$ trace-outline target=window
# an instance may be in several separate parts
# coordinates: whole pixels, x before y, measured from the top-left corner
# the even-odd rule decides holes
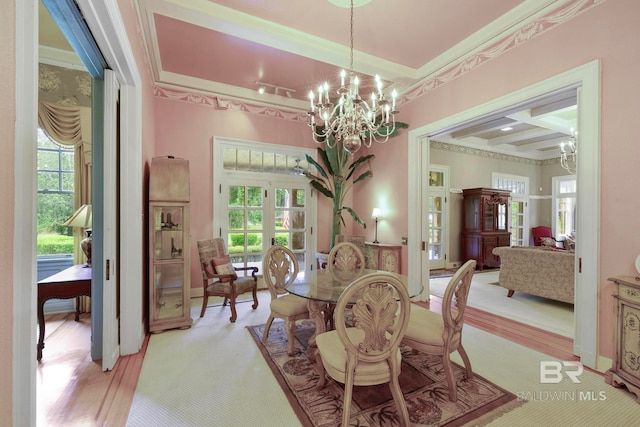
[[[575,174],[566,176],[555,177],[552,179],[553,185],[553,215],[554,221],[552,225],[554,236],[571,235],[576,229],[576,221],[577,201],[576,197],[577,185]]]
[[[74,213],[74,148],[63,146],[53,141],[43,130],[38,129],[38,157],[37,161],[38,185],[38,211],[37,226],[38,234],[37,239],[38,255],[72,254],[74,242],[72,228],[62,225],[66,219]]]
[[[525,176],[508,175],[504,174],[494,173],[493,176],[494,188],[511,191],[510,204],[510,216],[511,246],[524,246],[529,239],[528,228],[528,215],[527,204],[529,197],[529,178]]]

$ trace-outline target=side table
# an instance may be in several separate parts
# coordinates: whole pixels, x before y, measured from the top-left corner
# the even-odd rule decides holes
[[[37,347],[37,360],[41,360],[44,346],[45,327],[44,314],[44,303],[50,299],[60,299],[79,298],[81,296],[91,296],[91,285],[92,269],[83,265],[74,265],[66,269],[46,278],[41,280],[37,283],[38,291],[37,311],[39,330],[39,337]],[[76,304],[75,321],[79,321],[79,304]]]

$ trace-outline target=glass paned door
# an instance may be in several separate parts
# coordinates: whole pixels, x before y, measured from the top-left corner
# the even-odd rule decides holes
[[[448,169],[444,166],[430,165],[429,178],[429,190],[427,220],[427,249],[429,261],[429,269],[437,269],[446,268],[446,260],[447,244],[446,240],[447,232],[446,224],[447,218],[446,202]]]
[[[307,208],[309,204],[309,190],[303,185],[268,182],[261,186],[253,182],[243,185],[238,181],[228,186],[227,205],[228,224],[222,230],[233,265],[239,267],[258,267],[258,274],[262,274],[262,262],[264,253],[274,244],[286,246],[296,254],[301,271],[307,267],[305,254],[309,247],[309,233]]]
[[[445,268],[436,265],[435,261],[444,261],[443,238],[443,229],[444,213],[443,215],[444,199],[442,196],[429,196],[429,225],[428,229],[429,237],[428,245],[429,259],[431,261],[430,268]]]
[[[280,186],[275,188],[272,192],[275,196],[274,207],[275,205],[275,214],[273,221],[275,233],[275,237],[272,243],[288,247],[295,253],[301,268],[306,265],[305,258],[305,252],[308,247],[306,233],[307,228],[306,221],[306,214],[305,210],[307,205],[306,199],[307,195],[306,189],[293,186],[289,187]]]
[[[521,200],[511,200],[511,246],[525,246],[525,202]]]
[[[228,190],[228,203],[227,207],[228,217],[228,229],[226,237],[228,251],[233,265],[239,267],[258,267],[260,271],[262,267],[262,255],[264,248],[264,218],[265,214],[264,197],[265,188],[257,186],[245,185],[229,185]]]

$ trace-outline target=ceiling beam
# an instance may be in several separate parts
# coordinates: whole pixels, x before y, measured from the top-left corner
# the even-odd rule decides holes
[[[506,117],[502,117],[477,125],[473,126],[453,132],[451,135],[454,139],[462,138],[473,135],[478,133],[490,131],[497,130],[510,125],[514,125],[514,120],[510,118]]]

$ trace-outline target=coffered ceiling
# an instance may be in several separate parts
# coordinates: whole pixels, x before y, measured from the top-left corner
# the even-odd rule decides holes
[[[350,16],[348,0],[134,0],[142,30],[141,35],[156,87],[167,90],[190,91],[222,99],[302,113],[309,108],[308,93],[326,80],[337,89],[340,69],[349,68]],[[388,88],[394,87],[400,94],[400,108],[421,85],[494,45],[505,37],[579,0],[356,0],[353,19],[354,69],[360,76],[364,93],[371,89],[372,76],[379,74]],[[514,110],[500,113],[438,137],[443,141],[456,142],[538,159],[556,156],[559,142],[576,126],[575,90],[523,105]],[[49,28],[55,26],[42,8],[40,41],[48,53],[72,49]],[[265,84],[265,93],[259,94],[259,83]],[[501,132],[507,125],[514,129]]]

